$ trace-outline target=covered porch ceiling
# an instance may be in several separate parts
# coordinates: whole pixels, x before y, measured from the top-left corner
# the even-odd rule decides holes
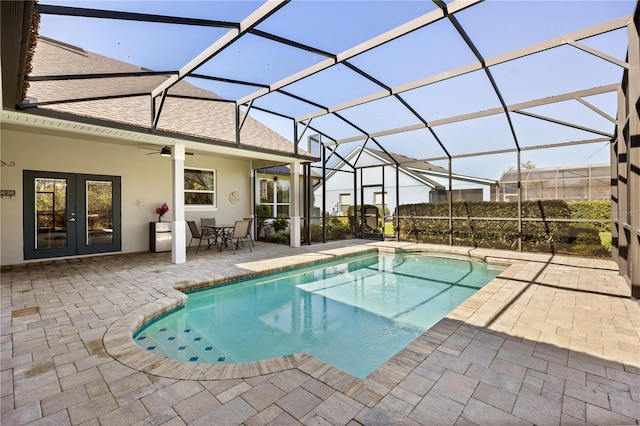
[[[477,156],[508,156],[507,165],[514,164],[516,153],[555,147],[567,161],[598,162],[598,158],[608,158],[608,150],[601,150],[615,135],[618,110],[617,94],[627,62],[628,31],[637,2],[633,1],[438,1],[125,1],[42,0],[10,9],[3,1],[3,108],[28,114],[51,115],[69,105],[98,100],[125,100],[133,96],[147,96],[151,107],[145,131],[150,139],[163,133],[156,127],[173,101],[194,102],[189,111],[198,120],[213,120],[198,109],[198,101],[221,103],[235,108],[238,119],[228,124],[236,128],[235,148],[244,148],[240,130],[247,115],[267,125],[291,142],[289,156],[308,161],[320,155],[318,140],[329,150],[330,163],[340,161],[358,145],[365,145],[393,156],[437,163]],[[39,35],[138,66],[138,72],[109,73],[94,69],[70,69],[57,75],[28,75],[26,81],[31,91],[48,82],[83,85],[79,98],[61,98],[53,93],[24,101],[19,90],[6,90],[13,80],[20,89],[27,59],[29,13],[40,14]],[[146,87],[142,93],[117,83],[120,79],[161,77],[160,83]],[[87,83],[99,79],[113,81],[111,93],[86,93]],[[208,98],[181,93],[177,88],[181,81],[216,95]],[[209,143],[183,135],[188,149]],[[496,179],[495,171],[459,172]],[[123,127],[96,116],[102,127]],[[585,154],[585,144],[589,155],[566,155],[574,148]],[[69,120],[87,119],[67,114]],[[4,36],[11,29],[13,37]]]

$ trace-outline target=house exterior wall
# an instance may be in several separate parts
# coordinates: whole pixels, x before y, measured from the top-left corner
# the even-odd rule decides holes
[[[352,197],[351,201],[353,205],[353,173],[338,172],[326,180],[327,213],[335,215],[341,215],[339,204],[340,194],[349,193]],[[400,171],[399,180],[401,203],[411,203],[428,202],[431,188]],[[387,166],[384,170],[384,180],[386,196],[386,203],[389,213],[393,213],[396,206],[396,175],[395,168]],[[365,185],[382,184],[382,168],[363,169],[363,178]],[[364,202],[361,198],[360,189],[358,185],[358,204],[374,204],[374,192],[380,192],[380,188],[364,188]],[[322,207],[322,189],[320,186],[314,193],[316,207]]]
[[[452,181],[452,190],[457,192],[458,196],[454,196],[454,200],[458,199],[465,199],[477,201],[490,201],[492,200],[495,185],[482,184],[469,182],[454,179]],[[447,177],[434,176],[430,175],[429,178],[438,183],[447,189],[449,185]],[[481,190],[482,194],[482,199],[480,200],[476,197],[477,190]],[[465,194],[463,198],[461,198],[461,194]]]
[[[152,151],[138,149],[136,141],[129,141],[127,145],[94,139],[83,135],[59,132],[54,130],[3,123],[1,134],[1,153],[4,162],[16,162],[14,167],[4,166],[1,170],[1,189],[16,190],[16,197],[2,199],[0,203],[0,222],[1,230],[0,245],[2,266],[23,263],[23,170],[31,170],[121,176],[122,253],[149,250],[149,222],[158,220],[155,210],[165,201],[172,210],[172,160],[158,155],[144,155]],[[217,223],[231,223],[236,219],[251,215],[251,163],[247,160],[238,160],[201,155],[186,157],[185,167],[216,169],[216,185],[217,209],[185,210],[185,220],[196,220],[199,226],[200,217],[216,217]],[[239,196],[239,201],[233,204],[228,197],[234,190]],[[164,220],[170,220],[174,216],[171,209]],[[142,200],[142,206],[138,205],[138,200]],[[187,231],[187,243],[190,235]]]
[[[350,172],[351,168],[347,166],[343,166],[340,171],[330,176],[326,182],[326,205],[327,213],[334,215],[341,215],[340,204],[340,194],[351,193],[353,205],[353,173]],[[432,188],[408,174],[400,170],[399,179],[400,204],[409,204],[429,202]],[[396,169],[392,166],[384,166],[384,180],[386,196],[385,203],[391,215],[396,208]],[[492,186],[456,180],[452,180],[452,189],[458,190],[482,189],[482,200],[490,201],[492,194]],[[362,180],[365,185],[382,184],[382,167],[362,168]],[[360,170],[358,170],[358,204],[374,204],[374,192],[380,192],[380,188],[364,188],[364,200],[360,199]],[[380,165],[380,160],[364,151],[358,160],[358,166]],[[315,201],[315,207],[322,208],[322,186],[314,191]],[[445,188],[449,186],[448,179],[429,175],[430,180],[437,182]]]

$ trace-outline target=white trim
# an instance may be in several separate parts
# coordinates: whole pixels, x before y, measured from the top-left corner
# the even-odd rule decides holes
[[[45,128],[54,130],[98,137],[103,137],[112,139],[108,142],[130,142],[131,145],[144,143],[161,147],[168,145],[172,146],[178,144],[184,145],[187,150],[196,150],[218,156],[228,156],[243,159],[257,159],[289,163],[292,157],[285,154],[280,155],[263,152],[256,152],[230,146],[216,145],[201,142],[187,141],[182,139],[121,129],[112,128],[98,125],[79,123],[74,121],[48,117],[17,111],[1,111],[0,116],[0,123],[17,125],[36,128]]]
[[[213,193],[213,204],[187,204],[185,201],[185,210],[196,211],[217,209],[218,206],[217,201],[217,197],[218,193],[217,188],[218,187],[217,180],[218,174],[216,169],[200,167],[185,167],[183,177],[183,190],[184,194],[191,193],[201,193],[205,194]],[[185,173],[192,170],[195,171],[205,171],[213,173],[213,190],[187,190],[184,186]]]

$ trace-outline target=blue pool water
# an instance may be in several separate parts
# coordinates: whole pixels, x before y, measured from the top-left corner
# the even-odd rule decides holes
[[[134,337],[137,344],[155,354],[181,361],[201,363],[241,363],[301,352],[306,352],[359,378],[364,378],[436,323],[504,269],[462,257],[440,257],[423,254],[399,253],[375,253],[344,260],[243,281],[190,293],[186,305],[144,326]]]

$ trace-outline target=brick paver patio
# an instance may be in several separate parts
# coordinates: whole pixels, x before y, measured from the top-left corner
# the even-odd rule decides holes
[[[255,250],[189,253],[186,265],[171,265],[169,253],[142,253],[47,261],[1,269],[1,425],[29,424],[150,425],[297,425],[556,425],[561,424],[636,425],[640,423],[640,304],[629,298],[629,289],[612,261],[480,249],[355,240],[292,248],[257,242]],[[219,367],[161,361],[136,346],[130,336],[136,324],[183,299],[174,288],[193,288],[206,283],[377,248],[385,250],[401,248],[458,253],[510,264],[508,269],[363,381],[302,353],[266,362]]]

